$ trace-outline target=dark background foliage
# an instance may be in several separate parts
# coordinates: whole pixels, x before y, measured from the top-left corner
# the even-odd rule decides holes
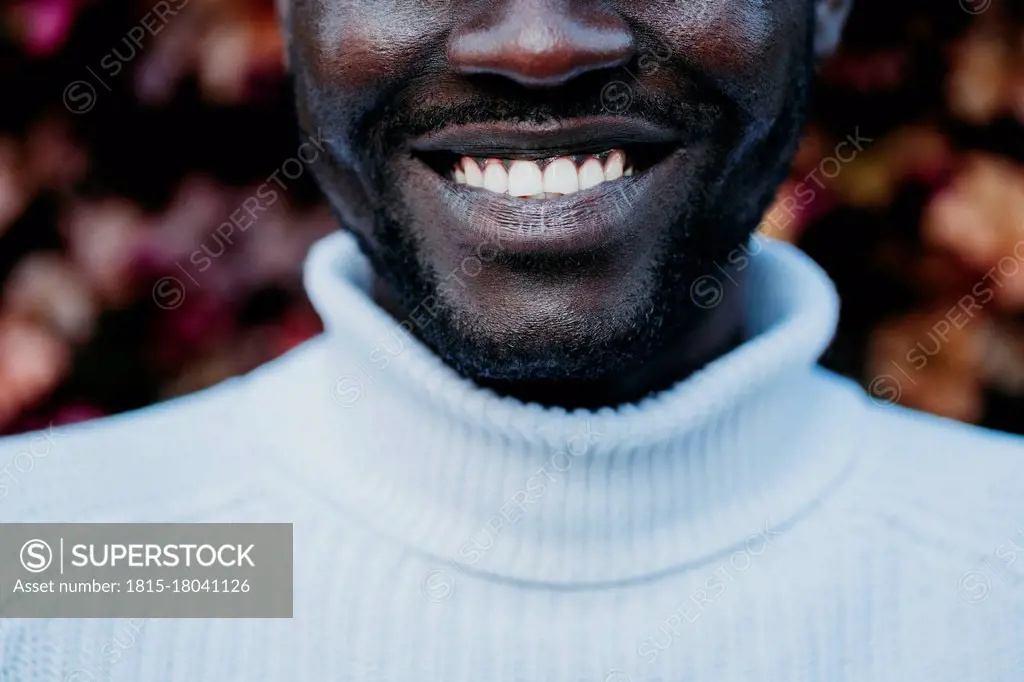
[[[164,0],[179,12],[159,18],[159,2],[118,0],[24,0],[0,9],[0,308],[0,432],[12,432],[124,411],[196,390],[249,370],[317,333],[320,325],[301,292],[300,268],[307,245],[335,227],[306,172],[285,180],[279,202],[227,245],[215,230],[297,150],[297,138],[271,0]],[[761,231],[803,246],[837,281],[844,303],[840,335],[823,362],[860,379],[877,401],[897,401],[953,418],[1024,433],[1024,271],[1024,195],[1024,4],[997,0],[858,0],[842,51],[820,73],[813,120],[786,184]],[[853,157],[835,146],[848,136],[869,140]]]

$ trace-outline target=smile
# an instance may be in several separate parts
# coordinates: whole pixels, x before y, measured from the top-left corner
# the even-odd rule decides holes
[[[541,199],[551,199],[589,189],[605,182],[611,182],[634,175],[634,167],[627,165],[627,158],[624,150],[612,150],[596,155],[563,156],[536,161],[519,159],[478,159],[463,157],[452,169],[451,179],[457,184],[522,198]]]
[[[417,152],[425,163],[448,180],[458,185],[523,199],[553,199],[585,191],[602,184],[623,180],[654,165],[672,151],[673,136],[666,131],[622,121],[587,121],[554,128],[517,128],[510,126],[472,126],[456,128],[418,142]]]
[[[433,189],[417,194],[421,215],[430,217],[435,227],[468,248],[485,240],[500,241],[505,250],[522,253],[567,253],[602,249],[635,237],[645,222],[650,226],[662,202],[655,198],[677,191],[687,155],[694,147],[676,131],[617,116],[563,121],[543,126],[508,123],[454,125],[413,141],[409,168],[412,187]]]

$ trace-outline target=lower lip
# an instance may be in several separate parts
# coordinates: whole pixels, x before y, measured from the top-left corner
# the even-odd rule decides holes
[[[652,167],[636,175],[606,182],[589,189],[554,199],[523,199],[457,184],[441,176],[420,159],[412,158],[410,171],[414,174],[415,184],[425,192],[437,198],[436,204],[421,207],[426,215],[438,216],[441,228],[452,233],[446,236],[465,248],[495,247],[505,252],[517,254],[570,254],[610,248],[634,238],[645,227],[636,220],[634,208],[656,200],[660,192],[669,191],[685,150],[677,149]]]

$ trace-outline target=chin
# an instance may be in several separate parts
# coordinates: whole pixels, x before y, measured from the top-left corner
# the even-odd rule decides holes
[[[716,186],[713,148],[706,140],[674,138],[665,132],[606,125],[604,130],[619,130],[619,137],[602,138],[590,126],[577,147],[562,128],[551,136],[528,129],[517,139],[511,132],[501,148],[480,150],[458,140],[476,138],[476,129],[419,143],[412,153],[400,157],[391,169],[390,192],[365,251],[374,255],[376,271],[405,312],[430,310],[429,323],[415,325],[419,337],[462,375],[481,381],[597,380],[627,372],[657,353],[688,326],[698,327],[701,311],[690,302],[690,284],[749,234],[750,227],[717,223],[710,187]]]

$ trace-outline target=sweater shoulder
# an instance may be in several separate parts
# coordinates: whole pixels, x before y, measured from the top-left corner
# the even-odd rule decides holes
[[[889,440],[890,446],[886,449],[889,455],[916,464],[927,462],[931,466],[946,466],[956,469],[970,467],[992,467],[996,473],[1005,467],[1024,473],[1024,436],[977,426],[872,399],[866,397],[869,423]]]
[[[981,459],[1011,464],[1018,463],[1024,464],[1024,436],[980,427],[900,406],[894,402],[898,397],[898,390],[880,386],[865,390],[852,380],[819,367],[816,373],[819,385],[832,396],[843,395],[844,401],[858,416],[859,428],[865,429],[891,462],[919,463],[922,459],[955,467],[977,464]]]
[[[73,522],[86,521],[161,522],[191,519],[212,508],[221,508],[246,495],[246,486],[251,486],[252,458],[257,458],[262,439],[279,406],[300,394],[320,347],[314,339],[248,374],[225,381],[213,387],[137,410],[69,426],[49,426],[42,430],[0,438],[0,522]]]
[[[857,441],[855,466],[850,489],[852,504],[861,509],[871,508],[890,524],[918,523],[923,526],[941,526],[946,537],[982,553],[1024,520],[1024,437],[974,426],[895,405],[871,395],[852,381],[822,371],[824,381],[855,395],[853,408],[844,419]]]

